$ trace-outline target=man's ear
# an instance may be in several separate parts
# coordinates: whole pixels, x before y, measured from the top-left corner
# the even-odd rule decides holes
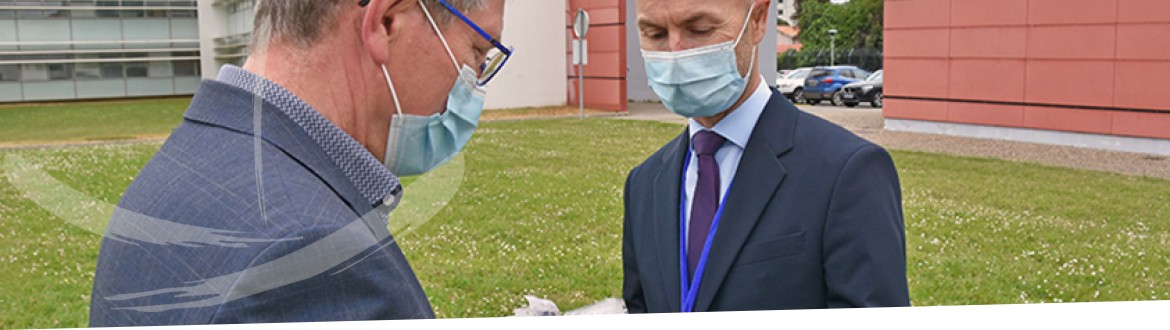
[[[753,16],[751,20],[756,24],[753,29],[752,38],[753,44],[759,45],[765,37],[769,27],[775,28],[775,22],[768,23],[770,7],[770,0],[754,0],[752,5],[755,9],[751,12]]]
[[[362,15],[361,37],[369,55],[375,63],[383,64],[389,60],[389,44],[396,39],[401,38],[405,21],[405,8],[415,1],[407,0],[370,0],[369,4],[365,7],[365,11]]]

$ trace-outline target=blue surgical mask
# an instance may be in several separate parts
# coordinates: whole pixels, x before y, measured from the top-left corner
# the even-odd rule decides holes
[[[749,10],[743,27],[736,40],[718,44],[674,52],[662,52],[642,50],[649,84],[667,108],[678,115],[689,118],[700,117],[711,117],[727,110],[742,96],[746,88],[748,76],[740,74],[735,50],[744,35],[754,7]],[[753,57],[747,74],[750,75],[754,69],[756,50],[753,49]]]
[[[447,51],[459,74],[448,96],[445,112],[428,116],[419,116],[402,113],[397,94],[385,64],[382,68],[391,92],[397,113],[391,120],[385,156],[383,163],[390,171],[399,176],[412,176],[424,174],[454,158],[469,141],[477,127],[484,103],[485,90],[477,85],[477,73],[467,65],[459,65],[445,39],[432,19],[431,24]]]

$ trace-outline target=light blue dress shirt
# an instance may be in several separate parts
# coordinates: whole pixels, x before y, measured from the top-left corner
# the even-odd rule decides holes
[[[749,98],[711,129],[708,129],[693,119],[689,120],[690,149],[691,153],[689,165],[686,169],[686,183],[685,196],[687,203],[687,210],[684,215],[687,233],[684,237],[689,237],[690,221],[690,216],[694,191],[698,180],[698,159],[694,152],[693,142],[695,134],[703,130],[711,130],[724,137],[727,141],[718,150],[715,155],[720,170],[720,200],[726,195],[736,173],[745,148],[748,143],[759,118],[772,95],[771,90],[762,81]]]

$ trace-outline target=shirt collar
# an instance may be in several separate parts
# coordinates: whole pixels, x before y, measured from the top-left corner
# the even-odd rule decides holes
[[[748,98],[737,108],[724,118],[711,129],[741,149],[745,148],[749,140],[758,120],[771,96],[771,91],[762,81]],[[703,130],[709,130],[692,118],[689,122],[689,132],[692,142],[695,134]]]
[[[362,196],[372,205],[396,202],[402,194],[402,188],[398,178],[357,141],[335,125],[298,97],[286,89],[271,81],[233,65],[225,65],[219,73],[217,80],[232,86],[246,90],[259,96],[266,101],[274,105],[300,127],[316,142],[351,181]]]

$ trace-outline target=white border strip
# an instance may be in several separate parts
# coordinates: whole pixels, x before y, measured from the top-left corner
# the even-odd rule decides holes
[[[86,59],[66,59],[44,60],[26,60],[0,61],[0,65],[46,64],[59,64],[82,63],[128,63],[151,62],[197,61],[201,59],[199,56],[189,56],[187,57],[152,57],[130,58]]]
[[[167,43],[199,43],[200,39],[162,39],[160,40],[75,40],[53,41],[8,41],[0,42],[0,46],[44,46],[67,45],[109,45],[132,44]]]
[[[170,6],[22,6],[0,5],[0,10],[83,10],[106,11],[121,11],[170,10],[185,10],[194,11],[198,7]]]
[[[172,52],[199,52],[200,48],[159,48],[137,49],[127,49],[122,48],[118,49],[79,49],[57,50],[37,50],[15,51],[0,51],[0,56],[43,55],[78,54],[97,54],[120,53],[149,53]]]
[[[895,131],[935,134],[986,139],[991,139],[1068,146],[1170,156],[1170,140],[1083,133],[1055,131],[1033,129],[989,126],[900,119],[885,119],[886,130]]]
[[[166,327],[161,329],[198,329],[202,328],[227,329],[493,329],[579,329],[587,330],[610,329],[727,329],[735,325],[750,328],[811,329],[952,329],[1121,329],[1158,327],[1165,324],[1165,314],[1170,308],[1170,301],[1146,301],[1141,302],[1073,303],[1018,305],[986,305],[980,306],[847,309],[671,314],[540,317],[520,317],[459,319],[268,324]]]

